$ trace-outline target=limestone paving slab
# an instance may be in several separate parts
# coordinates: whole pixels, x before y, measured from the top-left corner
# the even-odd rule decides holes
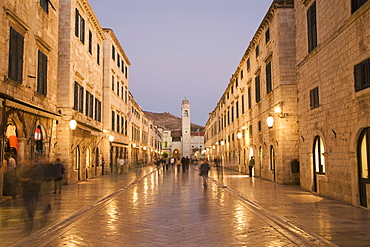
[[[339,246],[370,246],[370,211],[366,209],[347,204],[328,198],[323,197],[300,189],[296,186],[283,185],[253,177],[233,171],[221,169],[212,169],[211,174],[212,178],[255,203],[279,216],[289,220],[308,233],[316,234]]]
[[[162,170],[153,173],[134,185],[119,193],[108,203],[74,225],[61,230],[59,237],[42,239],[33,243],[29,246],[300,246],[285,235],[285,230],[275,226],[274,227],[241,203],[239,199],[232,196],[216,184],[210,182],[208,188],[203,188],[200,177],[192,167],[189,171],[183,172],[176,169]]]
[[[110,194],[142,177],[142,173],[147,174],[155,169],[152,167],[141,167],[141,168],[129,170],[128,174],[123,174],[119,176],[113,175],[107,175],[81,182],[77,184],[63,186],[62,194],[40,196],[35,217],[32,221],[27,220],[22,198],[10,199],[0,204],[0,242],[2,246],[9,246],[24,238],[43,230],[52,224],[62,219],[74,214],[79,210],[90,205],[99,199],[104,197]],[[44,212],[44,207],[50,199],[52,210],[47,213]]]

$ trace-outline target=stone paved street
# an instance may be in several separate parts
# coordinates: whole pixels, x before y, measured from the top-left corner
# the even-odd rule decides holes
[[[33,222],[25,222],[24,212],[20,199],[1,204],[1,230],[0,241],[6,246],[369,246],[370,236],[370,213],[366,210],[341,203],[337,201],[323,198],[301,190],[296,187],[280,185],[227,170],[212,168],[208,188],[203,188],[195,166],[191,166],[189,171],[183,172],[174,168],[156,170],[152,167],[133,169],[122,175],[108,175],[77,184],[65,186],[61,195],[52,195],[52,210],[47,214],[43,212],[43,199],[39,203],[39,209]]]

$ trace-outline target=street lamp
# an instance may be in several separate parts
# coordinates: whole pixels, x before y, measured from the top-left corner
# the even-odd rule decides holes
[[[71,121],[70,119],[69,126],[71,130],[75,130],[77,126],[77,124],[76,120],[72,119]]]
[[[274,123],[274,118],[272,116],[268,116],[266,120],[267,126],[270,128],[272,128]]]

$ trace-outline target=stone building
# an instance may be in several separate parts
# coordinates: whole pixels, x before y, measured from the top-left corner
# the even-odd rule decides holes
[[[58,111],[62,116],[58,124],[57,133],[58,143],[55,145],[63,163],[67,165],[66,181],[70,183],[101,175],[102,171],[101,164],[103,139],[107,138],[103,131],[103,126],[102,122],[103,118],[102,110],[103,94],[103,60],[102,52],[103,42],[106,38],[104,33],[87,0],[63,0],[60,5],[59,12],[60,17],[59,28],[59,46],[57,102]],[[70,122],[76,124],[75,126],[70,126]]]
[[[152,121],[148,118],[134,99],[131,93],[129,96],[130,105],[129,118],[129,134],[130,140],[128,160],[130,166],[138,166],[150,164],[153,164],[155,159],[159,158],[161,153],[162,131],[156,128]]]
[[[297,94],[295,68],[295,36],[294,1],[275,0],[271,5],[230,80],[228,86],[208,120],[205,132],[207,155],[210,159],[217,159],[221,161],[223,166],[244,172],[248,170],[247,165],[251,157],[255,157],[254,175],[269,180],[289,184],[299,182],[299,174],[290,166],[298,157]]]
[[[110,136],[111,139],[107,138],[103,138],[104,149],[103,154],[110,154],[105,160],[105,162],[110,165],[104,168],[106,169],[112,168],[110,172],[117,171],[117,159],[121,158],[127,161],[128,159],[129,133],[129,129],[128,116],[130,111],[129,104],[129,70],[130,62],[119,41],[112,30],[108,28],[103,28],[106,38],[106,39],[103,43],[104,76],[103,95],[104,100],[103,103],[103,126],[105,134]]]
[[[15,171],[11,165],[14,161],[18,168],[25,162],[39,162],[41,156],[51,160],[55,159],[56,125],[59,115],[56,110],[57,100],[58,31],[58,18],[59,0],[50,2],[45,0],[36,1],[4,0],[0,3],[1,24],[0,29],[0,77],[1,81],[0,92],[0,157],[1,161],[5,160],[0,169],[0,191],[3,191],[3,181],[4,183],[4,195],[14,195],[9,186],[9,175]]]
[[[181,107],[181,129],[175,130],[164,129],[162,136],[162,154],[167,153],[169,157],[173,157],[179,159],[186,156],[192,159],[198,159],[203,157],[202,151],[204,151],[204,132],[200,130],[200,126],[196,127],[198,129],[194,130],[191,123],[191,110],[190,103],[188,99],[183,99]]]
[[[369,107],[370,97],[370,24],[370,1],[328,0],[306,0],[304,1],[295,1],[296,19],[296,47],[298,98],[299,138],[300,182],[302,188],[345,202],[366,207],[370,205],[369,151],[370,115]]]

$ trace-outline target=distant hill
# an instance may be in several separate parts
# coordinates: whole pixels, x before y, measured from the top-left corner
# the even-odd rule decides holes
[[[156,113],[152,112],[144,111],[145,115],[154,122],[154,124],[163,128],[166,130],[177,131],[181,131],[182,120],[178,117],[166,112],[162,113]],[[203,131],[205,127],[195,124],[191,123],[191,131],[197,131],[199,128],[199,131]]]

